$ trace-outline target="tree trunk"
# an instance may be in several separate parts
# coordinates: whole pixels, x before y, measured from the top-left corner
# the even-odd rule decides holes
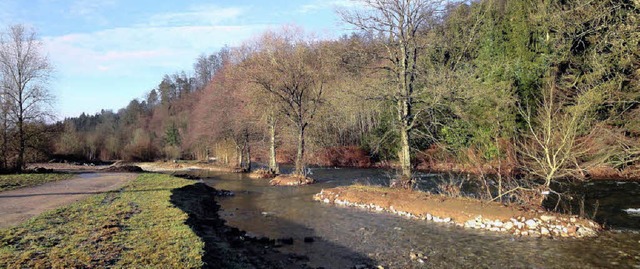
[[[410,136],[409,132],[406,127],[403,126],[400,130],[400,139],[401,147],[398,154],[399,154],[400,163],[401,171],[401,176],[406,179],[410,179],[412,175],[411,166],[410,143]]]
[[[23,117],[19,117],[18,122],[18,130],[19,148],[18,157],[16,163],[16,169],[18,172],[23,171],[24,165],[24,157],[26,145],[25,146],[24,126],[24,122],[22,118]]]
[[[275,118],[271,118],[269,126],[270,130],[270,145],[269,166],[269,170],[273,173],[278,174],[279,170],[278,165],[276,159],[276,122]]]
[[[236,151],[237,163],[237,167],[242,168],[243,166],[243,160],[244,162],[243,154],[243,150],[239,145],[237,146],[236,147]]]
[[[410,140],[410,120],[411,112],[410,110],[411,106],[409,98],[410,93],[404,86],[401,90],[403,98],[399,99],[397,103],[400,139],[400,148],[398,154],[400,164],[401,172],[402,177],[407,180],[411,179],[412,174],[411,167]]]
[[[305,126],[301,126],[300,128],[299,126],[298,142],[298,146],[296,159],[295,166],[295,174],[300,175],[304,175],[304,152],[305,142],[304,140]]]
[[[1,151],[2,157],[1,155],[2,161],[2,169],[7,169],[8,167],[7,159],[8,149],[8,144],[7,146],[8,140],[8,130],[7,132],[8,124],[7,113],[5,109],[3,112],[3,120],[2,141],[2,146]]]
[[[246,159],[246,164],[245,162],[246,167],[243,169],[247,172],[250,172],[252,168],[251,163],[251,155],[250,146],[247,146],[246,151],[246,155],[245,153]]]

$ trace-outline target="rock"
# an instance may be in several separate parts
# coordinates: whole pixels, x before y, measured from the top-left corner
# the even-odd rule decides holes
[[[426,216],[426,220],[431,221],[433,220],[433,216],[431,214],[427,214]]]
[[[506,222],[503,227],[505,228],[503,229],[510,230],[514,227],[514,224],[511,222]]]
[[[476,221],[474,220],[467,220],[469,221],[465,222],[464,227],[471,228],[476,228]]]
[[[571,223],[574,223],[578,220],[574,217],[571,217],[570,220]]]
[[[294,241],[294,239],[290,237],[288,238],[281,238],[277,240],[283,244],[289,245],[293,245]]]
[[[540,234],[544,236],[548,236],[550,233],[550,232],[547,228],[543,227],[540,230]]]
[[[531,229],[535,229],[538,225],[536,221],[532,219],[530,219],[525,222],[525,223],[527,227]]]
[[[409,256],[411,260],[416,260],[418,258],[416,254],[412,252],[411,252]]]
[[[540,215],[540,218],[542,221],[549,222],[557,219],[556,218],[555,216],[546,215],[542,215],[541,217]]]
[[[495,220],[497,221],[494,221],[492,225],[495,227],[496,227],[500,228],[504,226],[504,223],[499,220]]]
[[[579,227],[577,230],[576,235],[580,237],[592,237],[597,235],[597,232],[593,229],[586,227]]]
[[[446,218],[442,220],[444,221],[443,222],[447,223],[450,222],[451,222],[451,218]]]

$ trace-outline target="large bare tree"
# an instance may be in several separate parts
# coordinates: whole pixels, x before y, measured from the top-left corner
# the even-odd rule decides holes
[[[17,158],[15,162],[15,168],[20,170],[24,167],[27,142],[31,135],[27,133],[26,128],[27,123],[43,119],[50,115],[48,107],[53,99],[47,88],[49,79],[53,69],[48,59],[43,53],[42,43],[37,37],[35,31],[22,25],[12,25],[0,37],[0,70],[3,80],[3,92],[8,106],[7,117],[15,126],[18,146],[17,151]]]
[[[275,129],[276,118],[275,109],[279,110],[296,128],[298,137],[295,174],[304,175],[305,135],[309,125],[313,120],[319,107],[323,101],[323,95],[328,79],[326,59],[323,54],[323,47],[318,43],[305,40],[300,29],[293,28],[284,30],[278,33],[266,33],[262,38],[263,46],[253,59],[259,72],[248,72],[249,80],[263,90],[276,105],[269,108],[272,112],[270,122],[272,126],[272,156],[275,157]],[[275,158],[270,165],[275,166]]]
[[[416,126],[417,119],[421,111],[415,107],[420,97],[426,89],[418,86],[418,78],[421,74],[418,62],[420,56],[424,51],[425,43],[420,32],[428,27],[437,14],[438,10],[443,7],[441,0],[358,0],[364,6],[360,9],[345,11],[339,11],[343,21],[382,39],[386,52],[384,58],[386,62],[383,68],[388,72],[389,89],[383,98],[394,102],[397,113],[396,117],[400,148],[398,153],[402,179],[409,181],[412,175],[411,152],[411,133]]]

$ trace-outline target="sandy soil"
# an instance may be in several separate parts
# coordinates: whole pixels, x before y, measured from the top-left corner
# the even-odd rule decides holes
[[[93,173],[89,174],[81,174],[74,178],[69,180],[48,183],[38,186],[3,192],[0,192],[0,229],[18,224],[42,213],[74,202],[84,198],[90,195],[97,194],[117,189],[136,177],[136,174],[130,173]]]
[[[295,175],[278,175],[277,177],[273,178],[269,183],[273,186],[299,186],[311,184],[316,183],[314,182],[316,181],[311,178]]]

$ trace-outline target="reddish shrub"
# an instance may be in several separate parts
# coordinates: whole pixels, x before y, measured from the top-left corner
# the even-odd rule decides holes
[[[322,149],[315,153],[311,162],[323,166],[352,167],[369,168],[372,164],[371,159],[368,153],[362,148],[355,146],[346,146],[344,147],[334,147]]]

